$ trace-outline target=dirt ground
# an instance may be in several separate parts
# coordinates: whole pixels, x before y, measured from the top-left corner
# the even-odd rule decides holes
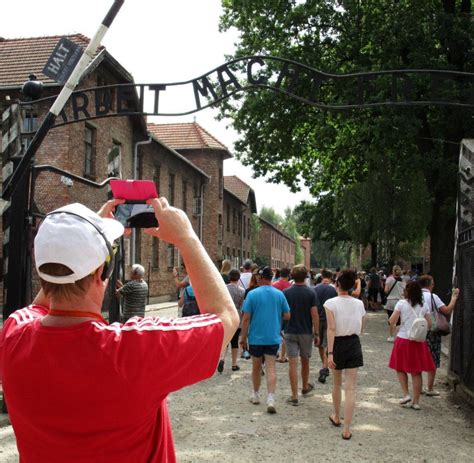
[[[315,392],[311,397],[301,398],[299,407],[288,406],[284,401],[289,395],[288,364],[277,364],[278,383],[277,388],[277,414],[267,415],[264,399],[258,407],[249,403],[251,362],[239,358],[240,372],[231,372],[229,354],[223,373],[214,375],[211,379],[173,394],[169,399],[177,455],[179,462],[318,462],[322,461],[385,462],[436,462],[441,461],[474,462],[474,411],[447,388],[444,368],[439,371],[436,387],[442,394],[433,398],[421,396],[421,412],[400,407],[397,402],[401,394],[395,373],[386,366],[392,345],[386,342],[386,315],[382,313],[369,313],[365,333],[362,337],[365,365],[359,372],[358,397],[352,430],[353,438],[349,441],[341,440],[341,428],[332,427],[327,417],[331,412],[331,377],[324,386],[315,380],[320,366],[319,355],[314,355],[311,361],[311,378],[315,383]],[[0,428],[0,462],[17,462],[15,443],[11,427]],[[166,311],[160,311],[160,315],[167,315]]]

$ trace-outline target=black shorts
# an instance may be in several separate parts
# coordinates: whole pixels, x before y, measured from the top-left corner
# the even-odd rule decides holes
[[[279,348],[278,344],[274,345],[249,345],[249,352],[252,357],[256,357],[258,358],[263,356],[266,355],[276,356]]]
[[[359,336],[354,334],[349,336],[341,336],[335,337],[333,351],[333,359],[336,366],[336,370],[348,369],[349,368],[357,368],[363,366],[363,356]]]
[[[239,338],[241,330],[241,328],[238,328],[230,342],[231,344],[231,348],[234,349],[239,347]]]

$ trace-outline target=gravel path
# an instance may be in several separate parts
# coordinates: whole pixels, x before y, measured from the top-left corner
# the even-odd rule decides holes
[[[341,440],[341,430],[330,425],[328,417],[331,412],[331,377],[325,385],[315,382],[315,392],[311,397],[301,398],[298,408],[283,403],[289,394],[288,364],[277,364],[278,381],[277,392],[277,415],[268,415],[264,403],[256,407],[249,402],[250,384],[250,361],[240,360],[241,371],[230,372],[230,356],[228,356],[223,374],[217,374],[209,380],[180,391],[170,396],[169,403],[172,418],[177,455],[180,462],[318,462],[323,461],[384,462],[434,462],[441,461],[474,462],[474,410],[461,401],[446,386],[444,368],[439,371],[436,387],[443,394],[436,398],[422,397],[420,412],[398,406],[398,399],[401,394],[395,373],[386,366],[392,345],[386,342],[386,314],[370,312],[362,342],[366,366],[360,369],[356,410],[352,428],[353,438],[349,441]],[[0,462],[17,462],[16,450],[11,427],[0,428]],[[315,379],[319,366],[319,354],[311,360],[311,378]],[[160,311],[161,316],[169,311]]]

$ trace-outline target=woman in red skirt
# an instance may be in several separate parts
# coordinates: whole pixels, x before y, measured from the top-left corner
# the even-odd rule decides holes
[[[411,405],[411,409],[420,410],[419,402],[422,386],[422,377],[421,373],[424,371],[431,371],[436,368],[431,355],[426,341],[420,342],[410,340],[408,334],[415,318],[424,316],[428,323],[428,328],[431,328],[431,320],[428,307],[423,301],[421,286],[416,282],[409,282],[406,287],[406,298],[399,301],[395,306],[394,311],[389,320],[390,326],[395,326],[398,320],[401,320],[400,328],[393,347],[389,363],[389,367],[396,370],[403,394],[403,398],[400,401],[400,405]],[[409,395],[408,384],[408,373],[412,375],[413,397]]]

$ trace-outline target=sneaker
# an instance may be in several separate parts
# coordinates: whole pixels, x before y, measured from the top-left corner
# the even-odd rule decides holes
[[[275,400],[272,398],[268,398],[267,401],[267,412],[270,414],[275,414],[276,412],[275,404]]]
[[[243,351],[241,355],[241,359],[242,358],[247,360],[251,358],[251,357],[249,353],[250,352],[244,351]]]
[[[394,338],[393,336],[389,336],[387,339],[387,342],[393,343],[394,342]]]
[[[410,395],[406,395],[406,396],[400,399],[399,402],[400,405],[404,405],[408,404],[412,400]]]
[[[298,406],[299,402],[298,399],[292,399],[290,396],[288,399],[287,397],[286,403],[289,404],[293,406]]]
[[[224,361],[222,360],[220,360],[218,364],[217,371],[221,374],[223,372],[224,366]]]
[[[319,371],[318,383],[319,382],[324,384],[326,381],[326,379],[329,375],[329,370],[328,368],[324,368]]]
[[[250,398],[250,402],[255,405],[256,405],[260,404],[260,400],[259,393],[257,392],[253,392]]]
[[[412,404],[411,407],[413,410],[417,410],[417,411],[421,410],[421,407],[417,404]]]
[[[429,397],[440,396],[440,392],[435,390],[427,390],[427,389],[423,392],[425,392],[425,395]]]
[[[307,389],[302,389],[302,395],[305,396],[311,393],[314,389],[314,385],[310,383],[308,383],[308,385]]]

